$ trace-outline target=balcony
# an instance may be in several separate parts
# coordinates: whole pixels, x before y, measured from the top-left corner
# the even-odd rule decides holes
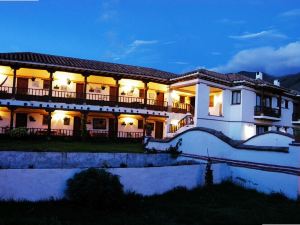
[[[147,99],[147,105],[144,104],[144,98],[136,97],[123,96],[123,95],[118,96],[118,101],[116,95],[105,95],[98,93],[86,93],[86,99],[83,93],[74,92],[57,90],[53,89],[52,92],[52,97],[49,96],[49,89],[21,88],[16,88],[15,95],[15,99],[19,100],[38,101],[49,101],[73,104],[82,104],[84,103],[93,105],[106,106],[114,106],[136,108],[146,108],[150,110],[164,111],[168,111],[168,105],[166,101],[160,101],[153,99]],[[0,86],[0,98],[9,99],[13,97],[13,87]]]
[[[271,120],[275,121],[279,121],[281,116],[281,112],[280,109],[273,108],[269,107],[261,106],[255,106],[254,109],[254,118],[257,119]]]
[[[179,113],[189,113],[194,114],[194,109],[192,105],[190,104],[185,103],[181,103],[175,102],[177,103],[173,103],[172,108],[172,112]]]
[[[300,113],[296,112],[294,112],[292,118],[292,123],[296,125],[300,125]]]

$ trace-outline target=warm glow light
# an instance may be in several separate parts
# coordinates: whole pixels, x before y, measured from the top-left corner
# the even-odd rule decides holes
[[[127,126],[129,123],[133,123],[134,121],[134,119],[129,117],[124,118],[123,120],[126,124]]]
[[[66,113],[67,112],[58,110],[54,112],[52,118],[54,121],[62,121],[64,118],[66,114]]]
[[[172,99],[177,100],[181,99],[180,98],[179,94],[175,91],[173,90],[171,93],[171,95]]]
[[[59,85],[64,85],[64,86],[68,85],[68,81],[70,80],[71,75],[64,73],[59,73],[54,75],[57,75],[55,76],[56,78],[56,83]]]
[[[178,125],[179,120],[177,120],[173,119],[173,121],[172,119],[170,123],[173,125]]]
[[[214,102],[215,100],[215,104],[222,104],[223,99],[222,98],[222,94],[217,94],[219,95],[215,95]]]

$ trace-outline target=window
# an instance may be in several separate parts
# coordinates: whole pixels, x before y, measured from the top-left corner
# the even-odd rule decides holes
[[[106,129],[106,119],[102,118],[93,118],[93,129]]]
[[[138,129],[143,129],[143,120],[138,120]]]
[[[240,104],[241,104],[241,91],[232,91],[232,103],[233,105]]]
[[[260,95],[256,95],[256,106],[261,106],[262,104],[261,100],[261,96]]]
[[[270,127],[267,126],[257,125],[256,128],[256,133],[257,135],[262,134],[266,132],[268,132],[268,128]]]
[[[285,108],[288,109],[289,107],[289,101],[287,100],[285,100]]]
[[[265,102],[264,106],[270,108],[272,107],[272,98],[268,96],[267,97],[266,96],[264,100]]]
[[[281,103],[280,98],[280,97],[275,98],[277,99],[277,104],[276,104],[279,109]]]
[[[49,89],[50,87],[50,80],[43,80],[43,89]]]
[[[210,95],[209,98],[209,107],[214,107],[214,95]]]

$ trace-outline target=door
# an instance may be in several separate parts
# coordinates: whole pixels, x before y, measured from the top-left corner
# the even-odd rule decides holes
[[[109,92],[109,100],[114,102],[117,101],[117,87],[110,86],[112,87],[108,88],[110,89]]]
[[[83,97],[84,91],[84,84],[78,83],[76,83],[76,98],[81,99],[83,99],[84,95]]]
[[[189,112],[192,114],[194,114],[195,104],[195,97],[190,97],[190,107]]]
[[[162,139],[163,137],[163,122],[156,121],[155,124],[155,138],[158,139]]]
[[[77,116],[75,117],[74,117],[73,132],[73,136],[81,136],[81,118]]]
[[[157,96],[156,101],[157,99],[157,105],[162,106],[164,106],[164,93],[162,92],[157,92]]]
[[[115,133],[116,135],[115,126],[116,128],[115,123],[115,119],[113,118],[109,118],[109,125],[108,134],[110,138],[112,138],[116,136]]]
[[[27,127],[27,114],[25,113],[16,113],[16,122],[15,126],[16,128],[21,127]]]
[[[17,94],[23,95],[27,95],[28,89],[28,79],[26,78],[17,78]]]

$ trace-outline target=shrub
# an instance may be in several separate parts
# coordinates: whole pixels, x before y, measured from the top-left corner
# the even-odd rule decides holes
[[[68,200],[81,204],[92,207],[109,208],[114,208],[120,205],[124,197],[123,187],[119,180],[119,177],[108,172],[102,169],[91,168],[75,174],[73,178],[72,178],[67,181],[67,188],[65,193]]]
[[[27,131],[25,127],[19,127],[17,128],[16,128],[12,130],[9,131],[9,133],[10,137],[17,138],[19,138],[27,136]]]

